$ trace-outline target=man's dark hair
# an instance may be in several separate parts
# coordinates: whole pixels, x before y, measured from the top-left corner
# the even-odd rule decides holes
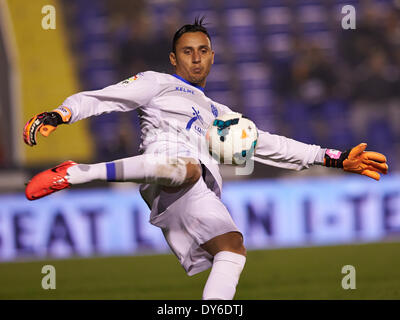
[[[194,23],[195,24],[187,24],[183,26],[179,29],[176,32],[173,38],[172,49],[173,52],[176,53],[176,44],[179,39],[184,33],[191,32],[202,32],[211,40],[210,36],[206,28],[205,27],[205,23],[203,23],[203,22],[205,18],[204,16],[202,17],[196,17]]]

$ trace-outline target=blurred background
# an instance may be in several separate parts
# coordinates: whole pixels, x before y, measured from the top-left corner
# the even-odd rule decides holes
[[[355,177],[338,170],[319,167],[297,172],[257,165],[252,176],[235,176],[230,168],[223,168],[226,184],[224,200],[245,236],[249,248],[261,248],[398,239],[400,232],[400,82],[400,1],[396,0],[189,0],[0,0],[0,100],[0,260],[12,260],[22,257],[141,253],[145,251],[168,251],[159,230],[147,224],[148,210],[133,184],[91,183],[30,204],[23,196],[24,184],[34,173],[68,159],[88,163],[102,162],[135,155],[141,140],[137,112],[108,114],[68,126],[60,126],[55,134],[46,139],[40,136],[38,145],[31,149],[22,143],[22,129],[26,121],[35,114],[56,108],[70,95],[79,91],[99,89],[146,70],[172,73],[168,58],[174,32],[184,24],[193,23],[195,16],[205,16],[216,57],[205,91],[208,96],[253,119],[260,129],[304,142],[344,150],[363,142],[368,142],[368,149],[384,153],[388,159],[390,174],[377,183],[364,177]],[[356,29],[343,30],[341,21],[345,4],[356,8]],[[41,25],[49,11],[42,11],[45,5],[54,6],[56,15],[56,28],[45,30]]]

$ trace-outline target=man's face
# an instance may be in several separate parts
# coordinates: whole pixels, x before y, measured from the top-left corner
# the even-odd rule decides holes
[[[188,81],[194,84],[204,87],[206,82],[206,78],[209,73],[214,60],[214,53],[211,49],[211,44],[207,35],[202,32],[187,32],[180,37],[176,44],[176,53],[170,52],[170,62],[175,68],[175,73]]]

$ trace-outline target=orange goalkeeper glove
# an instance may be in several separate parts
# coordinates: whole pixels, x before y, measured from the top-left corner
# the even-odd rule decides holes
[[[33,146],[37,144],[36,142],[37,132],[39,131],[42,135],[46,137],[56,129],[59,124],[67,123],[70,121],[71,115],[70,110],[64,107],[63,108],[55,110],[51,112],[44,112],[37,115],[30,119],[25,125],[23,131],[23,136],[24,142],[30,146]]]
[[[387,174],[388,170],[388,166],[386,162],[386,157],[381,153],[370,151],[365,151],[367,145],[366,143],[362,143],[351,149],[342,153],[336,150],[328,149],[325,154],[324,165],[328,167],[332,167],[343,168],[344,171],[356,173],[367,176],[376,180],[380,180],[380,174]]]

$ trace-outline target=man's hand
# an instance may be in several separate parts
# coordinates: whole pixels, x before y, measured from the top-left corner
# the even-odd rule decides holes
[[[367,145],[366,143],[362,143],[347,151],[343,152],[332,149],[327,149],[324,160],[324,166],[330,167],[343,168],[344,171],[356,173],[367,176],[376,180],[380,180],[380,174],[387,174],[388,170],[388,166],[386,162],[386,157],[380,153],[369,151],[365,151]]]
[[[343,160],[343,169],[344,171],[356,173],[367,176],[376,180],[379,181],[380,177],[380,174],[387,174],[388,170],[388,166],[386,162],[386,158],[383,154],[371,151],[365,151],[367,145],[366,143],[362,143],[352,149],[351,150],[347,158]]]
[[[42,135],[46,137],[55,130],[58,125],[69,122],[70,118],[70,114],[65,115],[60,110],[55,110],[51,112],[44,112],[37,115],[32,118],[25,124],[23,132],[23,136],[24,142],[30,146],[33,146],[37,144],[36,142],[37,132],[39,131]],[[63,112],[67,108],[63,108]]]

